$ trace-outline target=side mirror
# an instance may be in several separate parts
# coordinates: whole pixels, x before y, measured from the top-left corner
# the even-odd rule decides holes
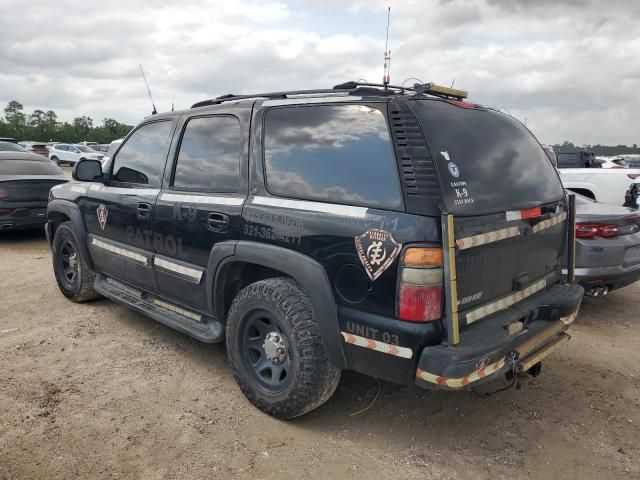
[[[101,180],[103,177],[102,166],[100,161],[92,159],[84,159],[77,162],[73,168],[72,173],[72,178],[78,181],[93,182],[97,180]]]

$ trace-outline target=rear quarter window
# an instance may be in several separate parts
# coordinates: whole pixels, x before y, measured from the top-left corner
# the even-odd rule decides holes
[[[304,106],[271,108],[265,114],[264,154],[267,188],[274,195],[301,199],[362,206],[393,210],[402,208],[402,197],[395,158],[385,117],[381,110],[374,107],[362,105],[314,105]]]

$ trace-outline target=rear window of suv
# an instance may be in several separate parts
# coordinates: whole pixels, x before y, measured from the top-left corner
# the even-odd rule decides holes
[[[272,108],[266,112],[265,121],[264,152],[267,188],[274,195],[301,199],[388,209],[402,208],[402,197],[395,158],[385,117],[378,108],[362,105],[313,105],[305,106]]]
[[[477,215],[533,207],[560,200],[565,194],[557,172],[539,143],[527,128],[509,116],[492,110],[464,108],[439,100],[418,100],[409,102],[422,126],[429,148],[436,164],[442,187],[445,204],[448,212],[459,215]]]

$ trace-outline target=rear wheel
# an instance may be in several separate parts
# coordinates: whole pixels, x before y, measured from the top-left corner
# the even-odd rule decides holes
[[[71,300],[80,303],[101,297],[93,288],[95,277],[95,273],[90,267],[82,252],[78,247],[79,243],[75,234],[72,222],[65,222],[56,229],[52,245],[53,268],[57,283],[62,293]]]
[[[288,419],[304,414],[320,406],[330,398],[337,387],[340,377],[340,370],[332,365],[322,344],[311,304],[307,296],[297,285],[285,278],[276,278],[256,282],[243,289],[233,301],[227,320],[227,350],[234,376],[244,394],[255,406],[274,417]]]
[[[60,165],[60,161],[58,157],[54,156],[51,157],[51,161],[53,161],[56,165]]]

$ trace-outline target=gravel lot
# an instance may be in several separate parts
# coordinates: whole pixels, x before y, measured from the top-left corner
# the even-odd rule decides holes
[[[636,284],[601,299],[586,299],[568,345],[545,361],[542,376],[524,386],[484,399],[468,393],[433,393],[381,382],[377,400],[363,413],[353,415],[371,403],[379,389],[376,379],[346,372],[337,393],[327,405],[291,423],[277,421],[256,410],[243,397],[230,374],[223,345],[205,345],[105,299],[80,306],[69,302],[59,293],[53,277],[49,251],[43,233],[4,233],[0,237],[0,478],[199,478],[286,479],[290,478],[587,479],[640,479],[640,285]]]

